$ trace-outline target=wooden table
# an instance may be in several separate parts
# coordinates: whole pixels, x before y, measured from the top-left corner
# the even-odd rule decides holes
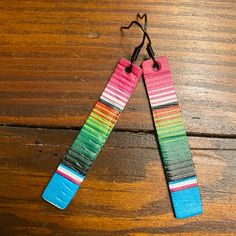
[[[134,235],[234,235],[236,231],[236,98],[235,94],[236,52],[236,2],[232,0],[221,1],[217,0],[143,1],[134,0],[114,1],[72,1],[68,0],[54,1],[21,1],[0,1],[0,124],[0,171],[1,175],[0,208],[0,235]],[[203,200],[204,215],[182,220],[178,220],[174,218],[154,133],[154,128],[143,82],[139,83],[116,127],[76,196],[65,211],[59,210],[41,200],[41,193],[62,158],[65,151],[75,137],[102,91],[120,57],[129,58],[134,48],[141,40],[142,33],[135,27],[122,36],[119,27],[134,20],[137,12],[148,14],[148,28],[156,54],[168,56],[180,104],[182,109]],[[138,65],[146,52],[144,49],[139,58]]]

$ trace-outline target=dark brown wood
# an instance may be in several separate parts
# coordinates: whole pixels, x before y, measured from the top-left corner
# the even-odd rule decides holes
[[[221,1],[217,0],[195,1],[191,0],[169,1],[152,0],[142,1],[135,0],[111,1],[73,1],[67,0],[49,1],[45,0],[33,1],[0,1],[0,169],[0,235],[90,235],[126,235],[130,236],[171,235],[236,235],[236,184],[235,180],[236,166],[236,78],[236,5],[234,0]],[[133,20],[138,12],[148,14],[148,28],[156,54],[168,56],[185,122],[203,200],[204,215],[179,221],[174,218],[156,141],[148,102],[143,82],[139,83],[135,91],[109,139],[78,193],[66,211],[61,211],[41,200],[42,191],[97,100],[120,57],[129,58],[135,46],[140,42],[142,35],[136,27],[121,34],[120,25],[126,25]],[[140,64],[146,53],[144,49],[136,64]]]
[[[1,187],[0,198],[1,220],[4,224],[4,235],[16,235],[46,234],[63,235],[139,235],[159,233],[180,233],[184,234],[190,232],[194,235],[208,233],[213,235],[234,233],[236,229],[235,204],[236,197],[235,190],[235,183],[236,163],[234,157],[236,144],[235,140],[229,139],[201,138],[189,138],[199,182],[204,208],[203,216],[182,220],[178,220],[173,217],[170,201],[162,167],[154,135],[128,132],[113,132],[76,196],[70,205],[65,211],[61,211],[46,203],[39,198],[48,180],[63,156],[64,150],[73,140],[77,132],[73,131],[23,128],[15,128],[1,127],[0,132],[0,146],[1,154],[0,165]]]

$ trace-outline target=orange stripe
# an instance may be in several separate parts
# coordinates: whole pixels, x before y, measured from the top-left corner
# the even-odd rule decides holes
[[[101,113],[99,113],[95,110],[93,108],[93,112],[97,115],[114,124],[117,120],[119,118],[115,117],[113,117],[106,115],[108,114],[102,114],[105,112],[101,111]],[[100,111],[99,108],[98,110]],[[97,107],[96,108],[97,110]]]
[[[180,113],[180,109],[175,109],[177,110],[169,111],[168,111],[162,114],[163,113],[159,114],[153,114],[154,118],[160,117],[164,117],[169,115],[174,114]]]
[[[102,113],[104,113],[104,115],[106,115],[111,118],[117,120],[119,118],[119,114],[117,115],[103,108],[98,105],[94,108],[96,109]]]
[[[93,119],[97,120],[97,121],[102,123],[111,128],[112,128],[114,127],[110,125],[101,120],[100,120],[93,116],[93,114],[90,114],[91,117],[93,117]]]
[[[181,114],[179,114],[179,115],[168,118],[160,119],[156,120],[155,118],[155,122],[161,122],[165,121],[170,120],[170,121],[174,119],[182,117],[181,116]]]
[[[179,105],[173,105],[173,106],[165,108],[157,109],[153,110],[154,115],[156,113],[161,113],[167,111],[171,111],[171,110],[179,108],[180,109]]]
[[[100,102],[97,102],[96,105],[97,107],[97,105],[102,108],[109,111],[114,114],[117,115],[119,114],[119,112],[115,110]]]

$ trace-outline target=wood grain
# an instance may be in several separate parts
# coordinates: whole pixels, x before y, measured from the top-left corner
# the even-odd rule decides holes
[[[142,235],[158,233],[177,233],[185,235],[190,232],[194,235],[202,235],[207,232],[214,235],[224,234],[229,235],[236,232],[236,218],[235,214],[236,186],[235,180],[236,166],[236,159],[231,157],[235,153],[236,141],[232,139],[200,138],[190,138],[190,144],[195,164],[204,205],[204,212],[203,216],[182,220],[178,220],[173,217],[170,201],[157,146],[154,135],[150,134],[123,132],[113,132],[76,196],[65,212],[59,210],[41,200],[40,196],[47,182],[63,156],[64,150],[73,140],[77,132],[68,130],[0,127],[0,147],[1,151],[0,168],[1,183],[0,202],[1,220],[4,225],[4,235],[36,235],[41,234],[52,235]]]
[[[232,0],[221,1],[217,0],[175,0],[171,1],[153,0],[142,1],[134,0],[113,1],[103,0],[82,0],[78,1],[64,0],[53,1],[43,0],[6,1],[0,0],[0,169],[0,235],[65,235],[134,236],[169,235],[236,235],[236,175],[236,79],[236,2]],[[169,60],[190,143],[203,201],[204,215],[179,221],[174,218],[162,166],[154,133],[154,129],[143,81],[139,83],[115,129],[88,175],[81,188],[66,211],[61,211],[41,200],[41,193],[62,158],[65,151],[73,140],[86,119],[108,80],[116,64],[121,57],[129,58],[135,46],[141,41],[142,33],[136,28],[120,33],[120,25],[126,25],[133,20],[138,12],[148,14],[148,28],[156,55],[166,55]],[[138,66],[147,53],[143,49],[137,62]]]
[[[111,74],[112,71],[120,57],[129,58],[135,45],[140,41],[140,33],[137,29],[121,34],[119,29],[122,24],[126,25],[135,18],[137,11],[148,13],[148,28],[157,55],[168,55],[180,103],[183,110],[187,131],[191,133],[196,133],[222,135],[234,135],[236,131],[235,126],[236,120],[235,69],[236,59],[235,44],[236,36],[235,32],[236,20],[235,13],[236,5],[234,1],[182,1],[162,1],[77,1],[59,1],[55,2],[47,1],[1,1],[0,28],[0,97],[0,123],[25,126],[64,127],[81,127]],[[143,84],[140,83],[119,122],[115,128],[125,130],[153,130],[149,108]],[[138,65],[142,58],[141,54]],[[144,49],[142,55],[146,54]]]

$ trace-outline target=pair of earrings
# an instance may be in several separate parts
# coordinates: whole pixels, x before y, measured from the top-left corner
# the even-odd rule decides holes
[[[130,61],[124,59],[120,59],[112,75],[105,88],[75,140],[74,141],[45,189],[42,196],[43,199],[60,209],[65,209],[72,199],[78,189],[85,178],[87,172],[91,167],[115,125],[121,113],[125,107],[137,84],[141,76],[143,75],[158,138],[159,145],[173,208],[176,218],[183,218],[193,216],[202,213],[202,206],[200,194],[190,150],[179,105],[177,100],[175,88],[172,79],[167,58],[163,56],[156,58],[151,44],[151,40],[146,30],[147,18],[146,13],[141,17],[138,13],[138,18],[145,18],[145,22],[143,27],[138,21],[132,21],[128,27],[121,27],[121,29],[128,29],[135,24],[143,31],[143,41],[135,48]],[[142,68],[134,64],[145,42],[146,37],[148,41],[146,49],[150,59],[146,60],[142,62]]]

